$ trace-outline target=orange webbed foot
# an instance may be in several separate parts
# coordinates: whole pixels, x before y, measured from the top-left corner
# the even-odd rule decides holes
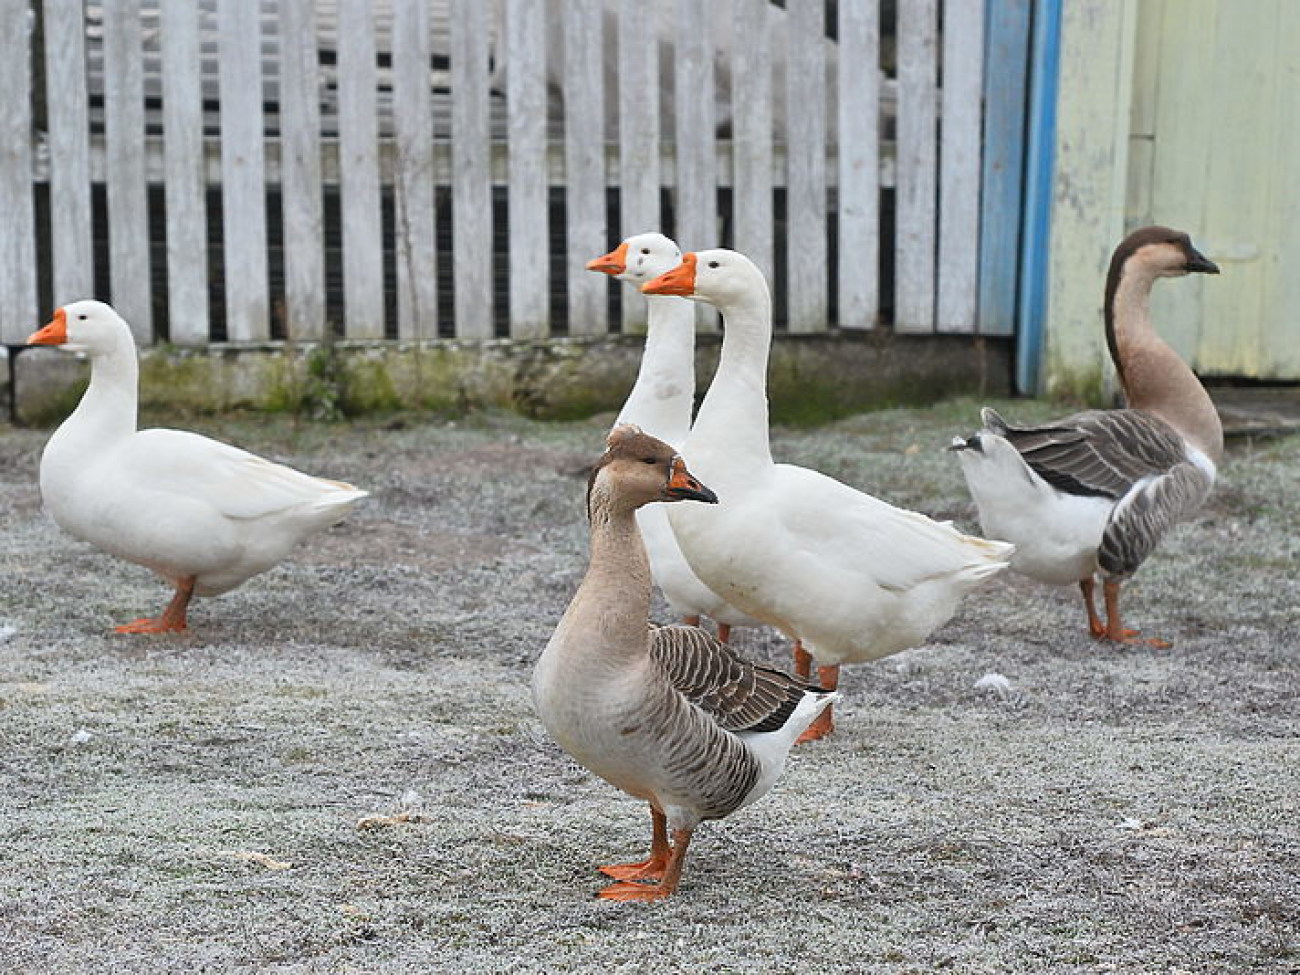
[[[141,618],[126,624],[120,625],[114,628],[114,632],[126,634],[153,634],[169,632],[184,632],[187,628],[186,622],[182,621],[178,623],[168,620],[164,617],[158,618]]]
[[[604,865],[597,867],[599,871],[619,881],[661,880],[666,872],[667,864],[667,859],[650,858],[644,861],[635,863]]]
[[[600,899],[621,902],[645,902],[666,899],[673,892],[657,884],[643,884],[631,882],[619,882],[609,885],[598,892],[596,896]]]
[[[1142,637],[1139,630],[1124,628],[1117,634],[1104,634],[1105,638],[1115,643],[1130,646],[1143,646],[1158,649],[1168,649],[1173,646],[1172,642],[1156,637]]]

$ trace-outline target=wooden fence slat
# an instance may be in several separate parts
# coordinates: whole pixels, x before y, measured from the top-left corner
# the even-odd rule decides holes
[[[311,341],[321,339],[325,328],[326,306],[320,127],[320,95],[314,0],[279,0],[280,84],[280,174],[285,282],[285,332],[290,339]]]
[[[713,62],[715,43],[711,35],[711,12],[696,0],[677,0],[674,19],[676,52],[674,63],[675,126],[674,235],[684,250],[696,250],[719,246],[717,206],[716,123]],[[695,304],[697,328],[707,331],[717,330],[718,314],[704,302]]]
[[[547,105],[545,0],[505,0],[505,44],[509,155],[508,212],[509,333],[515,338],[541,338],[549,335],[550,261],[547,168]]]
[[[393,11],[393,77],[395,161],[394,173],[398,332],[401,339],[424,339],[437,337],[437,292],[433,136],[430,79],[431,33],[428,7],[424,0],[396,0]]]
[[[824,331],[829,321],[827,252],[826,131],[826,90],[824,58],[824,6],[821,0],[789,0],[786,6],[788,31],[787,84],[788,111],[787,188],[787,267],[786,284],[789,332],[795,333]]]
[[[165,3],[161,5],[161,39],[164,135],[165,198],[168,292],[168,338],[174,344],[200,346],[209,342],[209,297],[208,293],[206,193],[204,159],[203,105],[200,50],[200,10],[190,3]]]
[[[660,185],[660,92],[657,44],[650,41],[657,36],[653,6],[641,0],[622,0],[618,27],[619,129],[619,196],[621,236],[625,238],[639,233],[661,229]],[[646,317],[644,297],[625,288],[621,293],[624,330],[643,330]]]
[[[609,249],[606,204],[603,56],[603,0],[569,0],[564,7],[564,69],[563,74],[565,151],[566,259],[569,335],[603,335],[608,331],[607,294],[608,284],[605,275],[585,270],[586,262]]]
[[[450,31],[452,91],[452,191],[454,296],[456,335],[462,338],[489,338],[493,336],[492,267],[492,205],[489,163],[488,93],[489,41],[487,26],[487,5],[478,0],[452,0]]]
[[[341,0],[339,7],[338,64],[340,182],[343,249],[345,335],[353,339],[376,339],[384,336],[383,228],[379,186],[376,45],[372,6],[368,0]]]
[[[936,325],[941,332],[971,332],[975,329],[979,264],[979,201],[984,0],[945,0],[943,18],[943,75],[941,125],[938,266]]]
[[[1024,176],[1025,122],[1028,94],[1028,50],[1031,0],[984,0],[988,4],[984,88],[985,109],[981,188],[980,264],[978,291],[978,325],[981,335],[1012,335],[1015,329],[1017,285],[1020,250],[1021,205]]]
[[[911,0],[898,6],[897,41],[898,85],[895,295],[895,330],[901,332],[933,332],[935,300],[936,144],[937,18],[935,0]]]
[[[838,323],[841,328],[868,329],[876,325],[879,307],[879,202],[880,188],[879,139],[879,0],[863,0],[853,3],[841,3],[838,8],[838,214],[837,245]]]
[[[0,224],[4,229],[0,233],[0,341],[20,345],[38,326],[36,282],[35,227],[32,178],[31,45],[27,0],[0,0]]]
[[[148,213],[144,150],[144,114],[143,55],[140,0],[123,0],[103,7],[104,24],[103,45],[104,56],[106,185],[110,251],[109,262],[111,300],[116,310],[129,323],[138,344],[145,345],[153,341]]]
[[[269,339],[267,240],[264,186],[265,156],[262,103],[262,45],[259,4],[240,0],[218,0],[219,91],[221,124],[223,243],[227,339],[233,342],[255,342]]]
[[[87,84],[85,65],[85,26],[82,0],[44,0],[44,17],[46,93],[45,97],[50,167],[50,205],[53,299],[54,306],[94,296],[94,280]]]
[[[774,281],[773,115],[772,34],[768,0],[733,0],[732,115],[734,248],[752,258],[770,282]]]

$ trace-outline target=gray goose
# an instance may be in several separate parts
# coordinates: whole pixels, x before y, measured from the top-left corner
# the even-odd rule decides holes
[[[1219,269],[1193,246],[1187,233],[1155,225],[1131,232],[1114,250],[1106,282],[1104,312],[1107,344],[1127,401],[1127,408],[1084,411],[1042,426],[1013,426],[988,407],[982,411],[983,430],[954,443],[985,534],[1015,543],[1012,569],[1051,584],[1078,583],[1084,599],[1090,633],[1097,639],[1168,647],[1167,641],[1144,637],[1123,625],[1119,607],[1119,589],[1153,551],[1166,532],[1199,509],[1209,495],[1223,451],[1222,427],[1214,404],[1193,371],[1155,331],[1149,313],[1149,295],[1156,279],[1198,273],[1218,274]],[[1095,604],[1095,578],[1101,575],[1106,617],[1103,623]]]
[[[587,487],[591,546],[589,569],[537,663],[533,681],[534,703],[547,730],[579,763],[629,794],[650,803],[653,829],[650,856],[644,861],[599,868],[617,881],[598,892],[602,899],[639,902],[667,897],[677,888],[691,834],[701,821],[722,818],[762,797],[777,780],[794,741],[835,696],[774,669],[752,663],[695,626],[650,627],[651,572],[634,513],[654,501],[717,501],[716,496],[689,473],[672,447],[625,424],[614,429]]]

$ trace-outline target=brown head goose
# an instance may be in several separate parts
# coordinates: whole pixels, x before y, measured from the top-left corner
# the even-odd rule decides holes
[[[690,474],[674,449],[628,425],[611,431],[607,450],[593,470],[588,489],[591,549],[588,571],[537,663],[532,691],[541,720],[559,744],[585,767],[651,807],[653,834],[650,856],[643,862],[600,867],[618,881],[599,892],[602,898],[621,901],[662,899],[676,890],[692,832],[700,821],[721,818],[757,800],[773,786],[796,739],[834,696],[773,669],[750,663],[701,629],[686,626],[648,627],[652,579],[634,511],[656,500],[715,502],[717,497]]]
[[[40,488],[45,507],[61,529],[111,554],[152,569],[175,587],[174,597],[160,617],[143,619],[117,627],[118,632],[151,633],[186,630],[190,597],[221,594],[279,563],[304,537],[339,521],[367,492],[341,482],[316,478],[194,433],[170,429],[137,430],[138,361],[129,325],[107,304],[86,299],[58,309],[52,321],[29,338],[29,344],[53,345],[91,357],[91,381],[78,407],[48,440],[40,463]]]
[[[766,376],[771,340],[771,301],[764,275],[746,256],[723,249],[688,253],[679,266],[642,287],[646,294],[669,294],[709,301],[721,311],[725,326],[719,365],[682,451],[687,463],[722,494],[718,507],[675,506],[668,515],[683,552],[700,579],[730,602],[796,640],[796,673],[807,675],[813,655],[823,663],[817,678],[821,686],[836,687],[840,663],[870,661],[919,644],[954,614],[963,594],[1007,565],[1012,546],[963,534],[948,524],[893,506],[816,471],[774,461],[770,452]],[[828,710],[807,737],[820,737],[832,729]]]
[[[645,344],[637,378],[614,424],[632,424],[675,447],[681,447],[689,431],[694,404],[695,311],[690,301],[672,296],[646,296],[647,318]],[[637,518],[650,561],[652,576],[671,608],[689,625],[698,625],[703,615],[716,621],[719,638],[726,643],[732,626],[756,626],[759,622],[731,606],[699,580],[682,555],[662,505],[649,505],[638,510]],[[626,238],[614,251],[588,262],[587,269],[604,273],[637,288],[680,263],[682,252],[675,242],[661,233],[649,232]]]
[[[1118,602],[1121,583],[1134,573],[1172,526],[1195,512],[1210,494],[1223,450],[1222,427],[1213,402],[1191,369],[1154,330],[1149,315],[1149,295],[1156,279],[1220,270],[1194,247],[1186,233],[1155,225],[1132,232],[1115,248],[1106,282],[1104,312],[1107,343],[1127,400],[1127,409],[1084,411],[1043,426],[1016,427],[989,408],[982,410],[983,430],[953,442],[986,534],[1016,543],[1012,567],[1030,577],[1054,584],[1079,583],[1092,636],[1113,641],[1168,646],[1164,640],[1142,638],[1122,624]],[[1102,577],[1106,619],[1103,623],[1094,604],[1095,576]]]

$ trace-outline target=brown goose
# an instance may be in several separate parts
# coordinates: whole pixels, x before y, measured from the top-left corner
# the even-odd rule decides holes
[[[592,547],[588,571],[540,658],[533,679],[533,696],[542,721],[559,744],[584,766],[651,807],[653,831],[650,855],[645,861],[599,868],[618,881],[599,892],[601,898],[624,901],[660,899],[677,889],[691,834],[700,821],[721,818],[761,797],[773,786],[796,739],[835,696],[771,668],[750,663],[702,630],[686,626],[647,627],[652,587],[649,565],[634,513],[649,502],[693,500],[714,503],[718,498],[692,476],[671,447],[627,424],[610,432],[607,450],[593,471],[587,492]]]
[[[1016,543],[1011,567],[1030,577],[1054,584],[1078,583],[1083,594],[1091,634],[1098,639],[1161,646],[1170,644],[1123,627],[1118,603],[1121,584],[1134,573],[1172,526],[1192,515],[1210,494],[1224,445],[1217,409],[1193,372],[1151,326],[1149,295],[1156,278],[1220,270],[1193,246],[1187,234],[1154,225],[1132,232],[1115,249],[1107,276],[1104,308],[1107,343],[1127,400],[1127,409],[1084,411],[1040,427],[1016,427],[989,408],[982,410],[984,428],[969,438],[953,441],[986,534]],[[1101,574],[1107,620],[1102,621],[1094,603],[1095,577]]]

